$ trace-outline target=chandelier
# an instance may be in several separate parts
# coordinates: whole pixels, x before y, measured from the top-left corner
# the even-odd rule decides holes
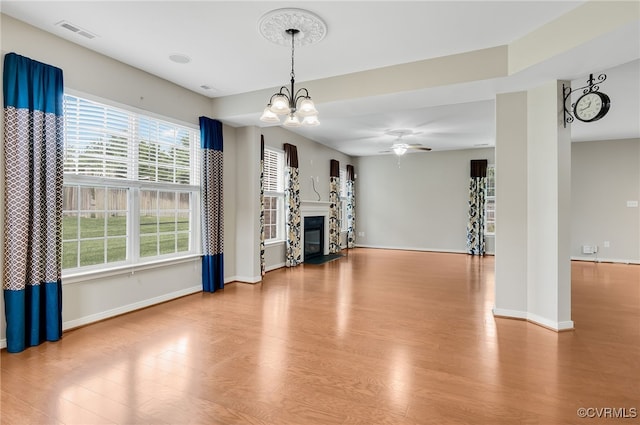
[[[283,45],[288,44],[290,36],[291,59],[290,85],[280,87],[279,91],[272,95],[260,118],[261,121],[268,123],[281,123],[281,116],[285,116],[283,125],[288,127],[311,126],[319,126],[318,112],[306,88],[295,89],[295,45],[307,45],[320,41],[326,35],[326,26],[320,18],[310,12],[300,9],[288,9],[279,9],[266,14],[259,23],[260,30],[263,36],[270,41]]]

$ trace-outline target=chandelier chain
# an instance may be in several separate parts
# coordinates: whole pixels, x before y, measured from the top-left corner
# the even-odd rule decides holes
[[[291,61],[291,72],[290,77],[291,75],[292,80],[295,79],[294,66],[294,58],[295,42],[294,44],[295,32],[293,31],[291,31],[291,44],[292,48]]]

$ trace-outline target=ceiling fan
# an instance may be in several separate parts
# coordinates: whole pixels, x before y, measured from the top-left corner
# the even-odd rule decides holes
[[[415,135],[420,133],[412,130],[402,129],[398,130],[391,130],[385,133],[391,135],[393,135],[397,137],[394,143],[389,150],[382,151],[379,153],[389,153],[393,152],[397,156],[401,156],[410,151],[431,151],[431,148],[423,146],[419,144],[412,143],[412,144],[405,143],[402,141],[402,137],[410,135]]]

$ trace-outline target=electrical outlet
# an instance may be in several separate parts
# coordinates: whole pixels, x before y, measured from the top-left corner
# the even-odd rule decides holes
[[[606,248],[610,248],[610,241],[604,241],[603,246]]]
[[[582,253],[585,254],[593,254],[597,252],[597,247],[595,246],[587,245],[583,245],[582,248]]]

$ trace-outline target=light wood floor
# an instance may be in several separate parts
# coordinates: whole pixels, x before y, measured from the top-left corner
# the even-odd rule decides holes
[[[573,262],[573,315],[576,331],[558,333],[521,321],[492,317],[494,269],[493,257],[476,258],[465,255],[357,249],[342,259],[320,266],[309,265],[269,272],[261,285],[232,284],[216,294],[197,294],[65,333],[61,342],[44,344],[19,354],[1,353],[2,424],[300,424],[523,424],[638,423],[639,419],[580,419],[577,408],[625,408],[631,417],[635,407],[640,415],[640,266]]]

